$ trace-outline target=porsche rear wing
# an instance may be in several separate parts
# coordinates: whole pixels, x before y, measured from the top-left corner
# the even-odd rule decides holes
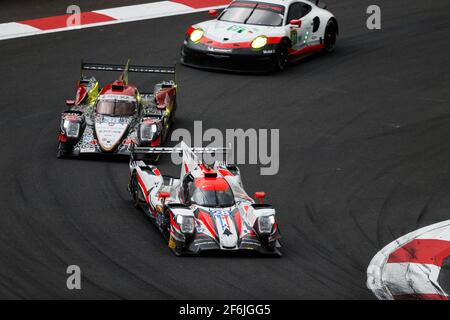
[[[123,72],[124,77],[127,77],[127,74],[131,72],[137,73],[160,74],[168,74],[173,75],[174,80],[176,83],[176,70],[175,66],[171,67],[165,66],[150,66],[134,65],[130,65],[130,60],[124,65],[114,64],[108,64],[87,62],[81,61],[81,76],[83,76],[83,71],[86,70],[95,71],[118,72]]]

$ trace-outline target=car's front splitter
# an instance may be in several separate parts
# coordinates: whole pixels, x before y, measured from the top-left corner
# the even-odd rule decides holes
[[[275,61],[276,50],[275,45],[271,45],[266,48],[257,50],[249,48],[241,48],[237,49],[231,48],[220,48],[210,47],[200,44],[185,43],[182,48],[181,59],[182,63],[189,66],[200,68],[238,72],[267,72],[273,70]]]
[[[250,241],[245,239],[242,239],[239,244],[236,248],[222,248],[216,240],[209,238],[203,237],[200,239],[195,239],[187,243],[190,243],[186,246],[184,242],[175,241],[177,247],[173,249],[177,255],[196,255],[209,252],[219,252],[232,254],[235,253],[243,253],[245,252],[250,253],[252,252],[267,255],[273,255],[280,256],[282,255],[279,249],[280,245],[270,246],[266,245],[258,240],[255,239]]]

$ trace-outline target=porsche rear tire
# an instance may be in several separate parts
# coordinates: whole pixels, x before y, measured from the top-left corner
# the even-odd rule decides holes
[[[331,53],[335,51],[337,36],[337,27],[334,21],[330,20],[327,24],[325,31],[324,38],[324,47],[323,51],[327,53]]]

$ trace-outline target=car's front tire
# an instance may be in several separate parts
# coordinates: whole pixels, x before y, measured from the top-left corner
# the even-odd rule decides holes
[[[281,71],[285,69],[288,61],[288,47],[284,40],[279,45],[276,51],[275,56],[274,66],[276,71]]]
[[[170,216],[171,212],[170,214],[169,208],[164,211],[163,221],[163,225],[162,227],[164,239],[166,240],[167,245],[176,256],[180,256],[181,255],[180,250],[177,246],[175,241],[172,236],[170,231],[171,229]]]
[[[68,149],[68,147],[66,143],[60,142],[58,144],[56,156],[59,159],[63,158],[68,156],[69,153],[67,149]]]
[[[130,180],[130,192],[132,197],[133,205],[134,207],[138,208],[139,206],[139,188],[137,178],[137,174],[135,173],[134,172]]]

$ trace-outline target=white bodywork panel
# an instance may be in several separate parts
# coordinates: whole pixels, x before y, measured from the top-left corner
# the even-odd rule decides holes
[[[293,49],[298,50],[307,46],[320,44],[324,37],[326,25],[330,19],[334,17],[332,13],[315,5],[314,3],[308,1],[288,0],[268,0],[264,1],[255,1],[285,6],[284,20],[281,26],[266,26],[236,23],[217,20],[215,19],[199,23],[192,26],[194,28],[199,28],[203,30],[206,37],[212,40],[223,43],[246,42],[250,42],[259,36],[274,37],[283,37],[291,39]],[[310,12],[301,18],[302,24],[300,28],[289,24],[287,17],[290,6],[296,3],[303,3],[311,6],[312,8]],[[313,33],[313,22],[316,17],[320,19],[320,24],[317,30]]]

